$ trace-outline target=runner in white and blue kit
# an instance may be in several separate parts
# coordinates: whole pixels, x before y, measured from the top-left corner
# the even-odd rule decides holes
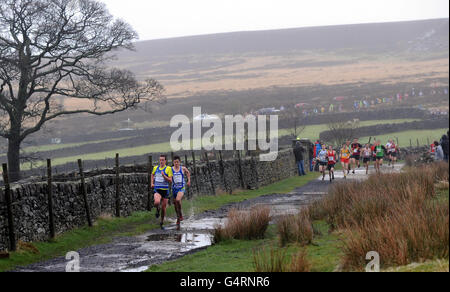
[[[177,227],[179,230],[181,221],[183,221],[181,201],[186,191],[186,185],[190,186],[191,183],[189,170],[185,167],[181,165],[181,160],[179,156],[175,156],[173,161],[174,165],[172,168],[173,178],[173,183],[172,187],[173,193],[175,210],[177,215]],[[187,182],[185,181],[187,177]]]

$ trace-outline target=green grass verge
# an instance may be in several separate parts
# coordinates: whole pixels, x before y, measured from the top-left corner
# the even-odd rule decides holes
[[[115,236],[130,236],[141,233],[146,230],[153,229],[158,227],[156,220],[147,212],[136,212],[131,216],[126,218],[100,219],[95,222],[94,226],[90,228],[86,226],[69,231],[57,236],[55,240],[46,242],[35,242],[31,245],[36,248],[38,252],[26,248],[22,249],[20,244],[18,244],[19,248],[16,252],[10,252],[10,259],[0,259],[0,272],[14,269],[15,267],[38,262],[65,255],[69,251],[77,250],[86,247],[97,244],[102,244],[110,242]]]
[[[0,272],[14,269],[16,267],[34,263],[65,255],[69,251],[77,250],[89,246],[111,242],[114,237],[121,236],[131,236],[141,234],[159,227],[158,222],[154,217],[154,212],[135,212],[131,216],[124,218],[112,218],[98,219],[92,228],[86,226],[69,231],[57,236],[55,240],[50,242],[36,242],[31,244],[39,251],[36,253],[28,249],[20,249],[16,252],[10,252],[10,259],[0,259]],[[242,191],[231,195],[225,194],[221,194],[214,196],[201,196],[188,201],[184,201],[183,206],[184,213],[187,214],[192,211],[197,214],[204,211],[209,210],[216,209],[228,203],[238,202],[268,194],[279,193],[287,193],[298,187],[304,185],[317,177],[317,173],[308,173],[308,176],[298,177],[291,177],[282,181],[261,188],[257,190]],[[172,217],[175,213],[173,207],[169,207],[167,211],[167,216]]]
[[[386,272],[449,272],[449,260],[435,260],[433,261],[429,261],[422,263],[415,263],[405,266],[390,268],[381,271]]]
[[[449,272],[449,261],[447,260],[436,260],[434,261],[429,261],[422,263],[414,263],[406,266],[391,268],[382,271],[385,272],[395,272],[404,273],[427,272]]]
[[[275,225],[270,225],[266,233],[265,239],[259,240],[234,240],[222,242],[197,253],[189,255],[177,260],[150,267],[146,272],[254,272],[254,265],[253,261],[254,253],[264,250],[269,253],[271,249],[280,249]],[[335,233],[328,234],[328,227],[325,222],[319,221],[314,223],[316,229],[321,231],[322,235],[315,237],[314,244],[307,247],[308,260],[312,263],[312,271],[317,272],[331,272],[335,270],[339,263],[340,258],[342,254],[340,250],[340,236]],[[286,259],[289,260],[293,254],[299,250],[298,245],[290,245],[286,247]]]
[[[264,250],[268,252],[272,249],[280,249],[275,225],[270,225],[266,233],[265,239],[259,240],[234,240],[222,242],[197,253],[186,256],[177,260],[150,267],[147,272],[254,272],[253,256],[255,251]],[[334,232],[329,234],[329,225],[323,221],[317,221],[313,223],[320,234],[314,237],[313,244],[306,247],[308,256],[307,257],[311,264],[311,271],[316,272],[331,272],[337,270],[343,253],[342,248],[342,241],[345,240],[343,234]],[[436,260],[400,267],[395,267],[382,270],[388,272],[435,272],[448,271],[449,267],[449,260]],[[449,190],[442,190],[437,192],[436,200],[449,202]],[[289,245],[286,249],[286,256],[289,260],[291,255],[298,251],[299,247],[295,245]]]

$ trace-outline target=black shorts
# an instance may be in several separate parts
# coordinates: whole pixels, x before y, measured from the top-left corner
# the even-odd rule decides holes
[[[397,157],[397,153],[396,152],[392,152],[390,153],[391,157]]]
[[[381,160],[385,158],[383,157],[376,157],[377,162],[379,160]]]
[[[357,160],[360,160],[360,155],[358,155],[360,154],[356,155],[355,154],[350,157]]]
[[[169,190],[164,190],[158,189],[153,193],[157,194],[156,193],[160,194],[162,198],[166,199],[170,199],[169,198],[170,195]]]
[[[328,164],[328,162],[320,162],[319,160],[319,165],[322,166],[327,166]]]
[[[328,169],[330,172],[331,170],[331,169],[335,167],[335,164],[328,164],[327,170]]]
[[[377,160],[376,156],[373,156],[372,159],[372,161],[376,161]]]
[[[371,158],[370,157],[366,157],[364,158],[363,159],[363,163],[367,163],[371,161]]]

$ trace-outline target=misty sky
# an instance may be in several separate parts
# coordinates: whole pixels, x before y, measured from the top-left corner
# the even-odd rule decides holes
[[[100,0],[106,4],[111,14],[130,23],[139,34],[140,40],[144,40],[226,32],[289,28],[313,26],[398,21],[449,17],[449,0],[443,0]]]

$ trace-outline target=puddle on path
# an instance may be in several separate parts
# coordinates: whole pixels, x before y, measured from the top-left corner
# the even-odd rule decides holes
[[[174,218],[168,218],[165,230],[153,230],[141,235],[134,237],[117,238],[112,243],[88,247],[79,251],[80,255],[80,267],[82,272],[92,271],[101,272],[142,272],[152,266],[176,259],[212,245],[213,241],[212,232],[217,225],[224,225],[226,221],[226,214],[214,212],[205,218],[199,218],[191,217],[182,222],[180,231],[176,230]],[[295,194],[279,195],[255,200],[242,205],[246,209],[258,205],[266,205],[270,207],[272,216],[277,216],[289,213],[295,213],[303,206],[309,204],[312,199],[317,199],[317,195],[307,195],[299,193]],[[25,271],[64,271],[67,262],[64,257],[28,266],[18,270]]]
[[[182,233],[180,234],[152,234],[147,236],[147,241],[152,242],[159,242],[164,241],[164,242],[168,241],[173,242],[184,243],[192,245],[196,248],[201,247],[208,246],[212,244],[212,234],[206,234],[208,233],[203,234],[187,233]]]

